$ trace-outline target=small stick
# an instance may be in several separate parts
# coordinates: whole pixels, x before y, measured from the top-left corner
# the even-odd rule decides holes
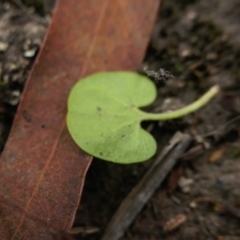
[[[223,133],[226,129],[226,128],[240,120],[240,115],[237,115],[237,116],[231,119],[221,126],[215,130],[209,133],[202,135],[203,138],[213,136],[215,135],[216,137],[216,135],[219,136],[223,135],[222,131]]]
[[[21,10],[30,18],[35,21],[36,21],[41,24],[45,26],[48,26],[48,21],[43,18],[38,16],[39,15],[31,14],[28,10],[26,6],[25,8],[25,6],[22,2],[21,0],[13,0],[13,3]]]
[[[191,138],[189,135],[178,132],[171,138],[170,143],[163,150],[160,155],[158,155],[153,163],[142,179],[140,181],[123,201],[110,221],[103,236],[101,240],[117,240],[121,238],[124,234],[126,230],[130,225],[144,206],[149,200],[153,194],[173,167],[189,145]]]

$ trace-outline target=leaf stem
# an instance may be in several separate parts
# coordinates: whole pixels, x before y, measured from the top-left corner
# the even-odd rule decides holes
[[[191,104],[178,110],[173,111],[164,113],[154,114],[150,113],[146,113],[144,116],[144,120],[157,120],[161,121],[173,119],[182,117],[199,109],[205,105],[207,103],[220,91],[220,87],[217,85],[216,85],[211,88],[200,98]]]

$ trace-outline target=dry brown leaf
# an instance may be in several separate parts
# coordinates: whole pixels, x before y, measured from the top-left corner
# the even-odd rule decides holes
[[[103,0],[93,1],[59,0],[55,9],[51,25],[45,41],[28,80],[21,101],[10,135],[1,158],[0,175],[0,192],[4,203],[11,203],[23,212],[12,210],[1,204],[0,227],[0,240],[29,239],[51,239],[46,227],[41,227],[40,222],[45,222],[50,228],[65,231],[70,231],[79,202],[87,170],[91,162],[91,157],[79,149],[72,140],[65,125],[66,110],[68,94],[73,85],[81,78],[94,72],[108,70],[137,70],[144,56],[159,4],[159,0],[125,0],[117,1]],[[39,219],[39,223],[34,221],[35,217]]]
[[[212,162],[213,163],[219,160],[223,157],[225,150],[225,148],[222,148],[218,149],[211,153],[211,155],[209,157],[209,162]]]
[[[172,231],[179,227],[185,222],[186,222],[187,218],[188,217],[184,214],[179,214],[175,216],[168,221],[167,222],[164,226],[163,228],[164,232],[166,232],[167,233]]]

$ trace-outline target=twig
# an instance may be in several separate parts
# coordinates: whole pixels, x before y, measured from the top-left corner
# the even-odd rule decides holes
[[[186,161],[194,159],[203,153],[204,149],[203,145],[201,144],[197,144],[197,145],[191,148],[185,153],[182,155],[181,159],[184,161]]]
[[[35,21],[36,21],[41,24],[45,26],[49,26],[47,25],[49,24],[47,20],[36,15],[31,14],[28,10],[27,7],[25,7],[21,0],[13,0],[13,1],[17,7],[21,10],[30,18]]]
[[[149,200],[155,191],[159,186],[162,182],[166,176],[184,152],[188,146],[191,140],[190,136],[177,132],[172,138],[170,142],[163,150],[160,155],[158,155],[148,171],[140,181],[130,193],[123,201],[118,209],[110,221],[104,234],[101,240],[117,240],[121,238],[124,234],[126,230],[130,225],[141,210],[144,206]]]
[[[228,121],[224,124],[215,130],[209,133],[205,134],[202,136],[203,138],[213,136],[219,136],[223,135],[223,133],[226,129],[226,128],[240,120],[240,115],[237,115],[237,116]]]

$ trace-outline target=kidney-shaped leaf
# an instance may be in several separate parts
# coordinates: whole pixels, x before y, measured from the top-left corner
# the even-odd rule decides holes
[[[77,83],[73,88],[70,94],[68,102],[68,107],[67,124],[70,133],[77,145],[90,154],[101,159],[119,163],[131,163],[143,161],[151,157],[156,152],[156,142],[150,134],[141,128],[140,122],[144,119],[145,113],[137,108],[145,106],[153,102],[156,96],[156,89],[153,83],[146,77],[133,72],[103,72],[88,76]]]

